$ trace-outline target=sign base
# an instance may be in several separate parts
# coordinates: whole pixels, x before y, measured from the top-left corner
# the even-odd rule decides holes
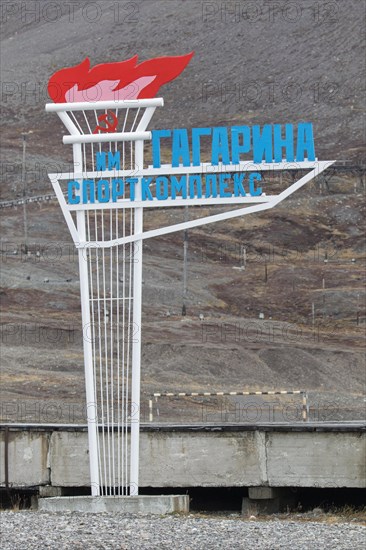
[[[68,512],[101,513],[105,512],[114,513],[130,513],[153,514],[189,513],[189,495],[140,495],[138,496],[102,496],[104,497],[87,496],[39,498],[38,503],[38,510],[45,512]]]

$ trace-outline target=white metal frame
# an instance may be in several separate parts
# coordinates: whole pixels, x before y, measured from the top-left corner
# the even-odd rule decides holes
[[[145,139],[151,139],[151,133],[145,130],[152,117],[157,106],[163,106],[163,99],[150,99],[152,100],[116,101],[91,103],[47,104],[46,111],[57,113],[71,135],[63,138],[64,143],[73,145],[74,169],[72,179],[80,180],[88,174],[83,156],[83,144],[127,142],[134,142],[135,165],[143,167],[143,147]],[[130,495],[138,494],[139,425],[140,421],[140,367],[141,345],[141,294],[142,272],[142,244],[139,237],[143,229],[143,208],[137,205],[134,209],[133,225],[134,229],[133,280],[129,282],[133,287],[133,327],[137,327],[132,340],[132,360],[131,407],[129,416],[130,438],[130,469],[128,482]],[[93,368],[94,356],[93,343],[85,332],[91,327],[90,268],[81,248],[79,245],[79,262],[83,333],[84,363],[86,391],[89,448],[90,456],[90,472],[92,495],[100,495],[102,482],[98,418],[98,413],[96,400],[95,373]],[[91,111],[95,113],[102,109],[127,110],[132,109],[144,109],[144,112],[135,131],[103,134],[90,134],[83,134],[78,123],[69,113]],[[76,224],[70,213],[58,181],[51,174],[50,178],[74,242],[86,242],[87,210],[81,206],[76,212]],[[107,456],[103,459],[109,463],[109,470],[114,467],[115,458],[113,450],[114,437],[114,425],[111,425],[112,435],[108,440]],[[123,468],[127,469],[128,457],[122,453],[121,460],[125,462]],[[90,248],[100,248],[101,241]],[[126,204],[119,204],[120,209],[126,208]],[[108,494],[115,494],[110,486]],[[103,244],[102,248],[110,248],[107,244]],[[127,346],[131,337],[129,333]],[[63,177],[70,177],[64,173]],[[126,331],[130,333],[129,326]],[[125,323],[124,317],[121,323]],[[127,418],[123,421],[127,424]]]
[[[160,168],[144,167],[144,142],[151,140],[151,133],[146,129],[157,107],[163,106],[163,98],[153,99],[108,101],[80,103],[46,104],[46,112],[56,112],[71,135],[63,136],[63,144],[71,144],[73,148],[74,168],[72,173],[49,174],[50,179],[75,245],[79,250],[79,260],[82,318],[84,328],[90,326],[93,315],[92,282],[92,266],[85,259],[85,250],[105,250],[128,245],[133,246],[133,283],[130,279],[130,299],[129,304],[133,303],[133,325],[136,330],[132,343],[132,354],[131,409],[129,421],[131,430],[129,468],[129,495],[138,494],[139,472],[140,378],[141,348],[142,240],[266,210],[272,208],[329,167],[334,161],[264,163],[242,162],[236,165],[224,165],[212,166],[208,163],[189,167],[174,167],[164,164]],[[310,170],[280,194],[255,197],[169,199],[165,200],[141,201],[141,178],[146,176],[246,172],[294,170]],[[67,204],[60,183],[63,179],[80,181],[84,178],[124,178],[134,176],[140,182],[135,186],[136,200],[121,199],[114,203]],[[90,461],[90,475],[93,496],[100,495],[103,477],[98,418],[98,406],[96,388],[96,373],[93,367],[96,351],[85,333],[83,338]],[[188,205],[237,205],[244,205],[241,208],[147,231],[143,227],[143,208],[168,207],[179,207]],[[130,144],[132,166],[127,169],[98,172],[94,168],[87,170],[85,152],[87,144],[94,154],[94,143],[100,147],[104,143],[109,144],[111,150],[119,144]],[[120,132],[93,134],[86,115],[91,110],[97,120],[97,112],[111,109],[117,112],[144,109],[139,123],[129,131],[124,126]],[[94,211],[96,221],[98,212],[103,223],[103,212],[115,213],[117,224],[119,211],[126,212],[130,212],[130,235],[124,234],[115,238],[106,238],[103,226],[100,239],[95,225],[94,241],[88,235],[89,213]],[[114,468],[114,422],[108,425],[108,435],[112,428],[112,440],[106,454],[109,464]],[[75,116],[76,111],[84,116],[88,126],[88,132],[83,131]],[[122,469],[127,470],[128,459],[125,452],[118,460],[123,462]],[[117,253],[114,258],[117,263],[121,261]],[[115,494],[113,487],[109,487],[109,494]],[[119,323],[125,324],[125,316]],[[124,251],[122,262],[126,262]],[[127,418],[122,422],[127,426]]]
[[[67,223],[77,248],[82,248],[94,246],[108,247],[146,239],[207,224],[234,218],[272,208],[313,179],[336,161],[319,161],[311,162],[305,161],[296,163],[263,163],[256,165],[252,163],[241,162],[237,165],[219,165],[216,170],[206,162],[197,167],[172,167],[166,164],[157,169],[139,169],[133,172],[120,170],[100,172],[87,172],[87,178],[94,178],[103,174],[103,178],[116,178],[135,177],[140,178],[148,176],[166,175],[247,172],[253,171],[262,172],[269,172],[289,170],[310,170],[310,171],[278,195],[234,197],[226,198],[196,198],[184,199],[180,198],[163,200],[141,201],[137,196],[135,202],[128,199],[121,199],[114,203],[71,205],[67,204],[59,182],[65,179],[71,179],[71,174],[48,174],[63,211]],[[106,209],[131,208],[137,209],[144,208],[194,206],[227,205],[237,205],[244,204],[253,205],[239,209],[190,221],[139,233],[132,236],[114,240],[89,243],[83,239],[77,230],[71,216],[71,212],[82,210]],[[82,176],[78,174],[75,179]]]

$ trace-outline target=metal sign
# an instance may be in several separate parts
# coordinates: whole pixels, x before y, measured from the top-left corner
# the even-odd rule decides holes
[[[162,85],[179,75],[193,57],[193,53],[184,56],[154,59],[138,64],[137,57],[118,63],[108,63],[91,68],[88,58],[77,66],[59,71],[50,78],[48,89],[54,103],[45,105],[48,112],[56,112],[70,134],[63,136],[63,143],[73,145],[73,173],[48,174],[75,245],[79,250],[80,280],[91,483],[93,495],[138,495],[140,400],[142,255],[142,240],[272,208],[330,166],[335,161],[318,161],[315,154],[312,124],[307,122],[297,124],[206,128],[147,130],[156,108],[163,106],[163,99],[153,97]],[[233,209],[184,222],[145,230],[143,224],[144,208],[188,206],[233,206]],[[277,194],[270,194],[264,186],[263,175],[285,170],[305,171],[299,180]],[[169,164],[162,164],[162,151],[171,158]],[[204,163],[203,144],[211,160]],[[149,162],[144,158],[149,147]]]

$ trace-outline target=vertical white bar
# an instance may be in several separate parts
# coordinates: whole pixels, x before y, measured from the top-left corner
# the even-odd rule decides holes
[[[93,496],[98,496],[100,491],[98,464],[98,455],[97,438],[98,434],[97,419],[97,405],[95,402],[92,343],[90,339],[90,331],[91,325],[89,297],[88,263],[85,249],[79,249],[78,253],[79,261],[80,286],[83,334],[84,368],[85,373],[86,395],[86,403],[88,430],[89,455],[91,490]],[[80,240],[82,241],[86,240],[86,223],[84,211],[77,211],[77,227]],[[74,171],[80,173],[82,165],[82,149],[80,144],[73,144],[74,164]]]
[[[130,495],[138,495],[139,489],[139,438],[140,416],[140,380],[141,376],[140,372],[141,354],[141,310],[142,302],[141,298],[142,290],[142,240],[138,240],[134,244],[133,267],[133,329],[130,334],[133,339],[132,346],[132,372],[131,395],[131,416],[130,483]],[[143,208],[136,208],[134,216],[134,233],[142,233],[143,229]],[[143,168],[143,141],[136,141],[135,146],[135,163],[136,167]],[[141,200],[141,179],[140,177],[135,189],[135,194],[136,200]]]

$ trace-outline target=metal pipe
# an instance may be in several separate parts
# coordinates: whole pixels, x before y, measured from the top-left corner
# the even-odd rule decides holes
[[[151,132],[125,132],[115,133],[95,134],[91,134],[64,136],[63,141],[64,144],[87,143],[94,143],[115,142],[128,141],[128,142],[140,140],[151,140],[152,136]]]
[[[95,400],[92,343],[86,332],[91,325],[89,301],[89,288],[88,265],[87,257],[80,248],[79,250],[79,264],[80,286],[83,334],[84,367],[85,375],[87,415],[89,450],[89,458],[91,489],[93,496],[98,496],[100,492],[99,471],[98,465],[97,428],[97,407]],[[85,215],[84,210],[77,212],[77,229],[80,237],[86,238]],[[74,162],[75,168],[82,166],[82,151],[80,145],[76,144],[73,146]]]
[[[136,240],[134,244],[133,269],[133,324],[134,330],[132,346],[132,374],[131,397],[131,447],[130,451],[131,455],[130,464],[130,495],[138,495],[139,489],[139,439],[140,417],[140,389],[141,367],[141,320],[142,298],[142,240]],[[136,208],[134,212],[134,234],[141,234],[143,231],[143,208]],[[135,164],[138,166],[143,166],[144,146],[144,141],[136,141],[135,148]],[[136,188],[136,196],[137,200],[141,200],[141,178]]]
[[[50,103],[46,104],[45,108],[47,112],[77,111],[112,109],[122,109],[131,108],[135,109],[138,108],[163,106],[164,102],[163,98],[152,98],[150,99],[122,100],[110,100],[106,101],[84,102],[58,103]]]

